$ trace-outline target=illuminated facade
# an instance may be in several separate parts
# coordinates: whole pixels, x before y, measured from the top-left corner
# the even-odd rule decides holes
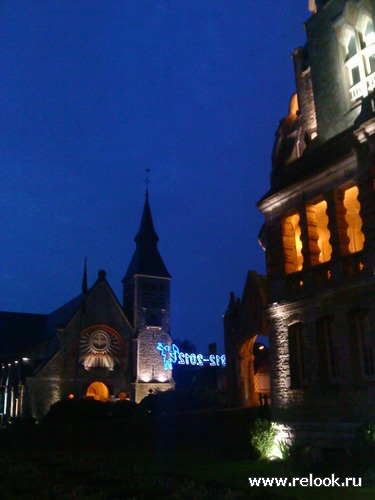
[[[123,306],[119,302],[107,281],[105,271],[99,271],[97,280],[91,288],[87,288],[86,266],[83,281],[82,294],[49,315],[41,315],[0,312],[0,344],[1,376],[0,413],[3,421],[16,417],[32,416],[38,418],[44,415],[53,403],[63,398],[84,397],[104,402],[125,399],[139,402],[151,392],[168,390],[174,387],[172,372],[164,370],[163,361],[157,348],[158,342],[168,345],[172,343],[170,335],[170,276],[157,248],[158,237],[154,228],[147,193],[139,231],[135,239],[136,248],[123,282],[124,291]]]
[[[268,405],[271,401],[270,396],[270,381],[268,357],[264,357],[265,346],[260,343],[259,339],[268,335],[268,331],[265,310],[268,300],[266,277],[258,275],[255,271],[249,271],[247,277],[242,297],[237,299],[232,291],[228,306],[224,316],[224,335],[226,358],[226,380],[228,400],[232,406],[242,406],[246,407],[257,406],[263,402],[265,395]]]
[[[270,190],[257,205],[266,218],[259,239],[266,253],[267,271],[270,297],[267,309],[269,324],[272,374],[272,401],[274,416],[292,415],[301,421],[356,422],[374,418],[375,382],[375,197],[374,186],[375,164],[375,35],[374,31],[375,3],[367,0],[309,1],[312,16],[305,23],[307,42],[304,47],[296,49],[293,55],[297,92],[292,98],[288,116],[280,122],[275,141]]]
[[[139,230],[136,236],[136,249],[123,281],[123,298],[124,310],[131,323],[135,333],[132,342],[132,349],[134,357],[133,376],[133,397],[136,402],[140,401],[151,392],[168,390],[175,387],[171,370],[165,371],[161,355],[157,349],[158,343],[171,345],[172,341],[170,334],[170,283],[171,277],[161,257],[157,247],[158,237],[155,231],[148,200],[148,193],[146,193],[146,201]]]

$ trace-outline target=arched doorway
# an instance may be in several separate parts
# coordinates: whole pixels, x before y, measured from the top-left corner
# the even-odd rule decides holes
[[[87,390],[86,395],[86,397],[90,399],[94,399],[98,401],[105,402],[109,400],[110,398],[108,387],[102,382],[96,381],[92,383],[91,383]]]
[[[243,406],[256,406],[270,403],[270,380],[268,354],[268,338],[263,336],[255,335],[242,344],[240,351],[240,366],[241,388],[241,397]]]
[[[248,407],[257,405],[254,387],[254,358],[253,349],[256,337],[256,335],[246,341],[241,347],[240,352],[240,366],[241,388],[241,397],[243,406]]]

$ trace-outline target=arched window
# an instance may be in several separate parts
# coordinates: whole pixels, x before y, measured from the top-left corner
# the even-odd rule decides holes
[[[345,217],[347,224],[347,229],[349,240],[349,252],[354,253],[362,250],[364,243],[364,235],[362,231],[362,220],[360,214],[360,204],[358,200],[358,188],[354,186],[350,188],[345,190],[344,197],[344,204],[346,211]]]
[[[99,381],[94,381],[96,382],[91,383],[87,390],[86,395],[87,398],[92,399],[103,402],[109,401],[110,397],[108,388],[104,383]]]
[[[328,228],[327,203],[323,200],[309,206],[308,217],[308,227],[315,227],[316,235],[312,234],[309,229],[309,235],[312,241],[317,235],[318,239],[317,242],[320,253],[319,254],[319,263],[322,263],[330,261],[332,252],[332,248],[330,242],[330,232]]]
[[[375,87],[375,41],[374,24],[369,13],[364,11],[358,11],[358,15],[354,17],[348,14],[353,7],[348,1],[345,12],[341,19],[337,22],[339,40],[343,48],[345,69],[347,73],[350,96],[350,101],[355,102],[362,97],[366,97]],[[349,18],[357,20],[353,25],[350,21]]]
[[[295,213],[283,218],[282,223],[282,227],[283,245],[284,253],[285,273],[288,274],[302,270],[303,261],[301,236],[301,232],[299,224],[300,219],[298,213]]]

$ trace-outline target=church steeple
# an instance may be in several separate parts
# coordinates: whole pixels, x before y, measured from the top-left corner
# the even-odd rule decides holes
[[[135,238],[136,243],[141,240],[159,241],[159,238],[154,228],[149,201],[148,190],[147,188],[146,193],[145,203],[144,207],[140,226],[139,230]]]
[[[154,227],[149,203],[148,190],[146,190],[146,197],[139,229],[135,237],[136,247],[130,264],[123,280],[123,304],[125,315],[133,326],[134,332],[132,347],[134,357],[133,370],[134,381],[133,386],[135,402],[139,402],[151,392],[170,390],[175,386],[171,370],[165,369],[158,347],[159,343],[170,346],[172,342],[170,335],[170,285],[171,277],[164,263],[157,246],[159,239]]]
[[[165,265],[157,247],[159,239],[154,227],[148,196],[148,190],[146,190],[146,198],[139,230],[135,238],[136,248],[131,261],[124,278],[123,283],[132,276],[138,275],[142,275],[163,278],[169,278],[171,277]]]

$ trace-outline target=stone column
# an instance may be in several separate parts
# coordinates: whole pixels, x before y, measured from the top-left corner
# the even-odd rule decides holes
[[[359,189],[358,199],[360,203],[360,215],[362,219],[362,231],[365,237],[363,253],[364,255],[364,268],[363,272],[367,275],[372,276],[375,272],[375,196],[374,177],[375,165],[370,165],[358,176],[358,191]],[[368,159],[367,161],[368,165],[370,162]]]
[[[330,242],[332,249],[332,260],[338,259],[343,255],[349,254],[349,238],[347,232],[348,225],[345,217],[346,211],[344,204],[344,191],[337,189],[331,192],[325,194],[325,200],[327,203],[327,213],[329,221],[328,226],[330,233]]]
[[[345,217],[346,211],[344,204],[344,191],[337,189],[327,193],[326,193],[324,197],[327,204],[328,227],[330,234],[330,243],[332,248],[331,263],[332,280],[335,282],[340,281],[343,276],[343,271],[342,267],[341,256],[349,254],[349,248],[348,225]]]
[[[270,301],[276,301],[285,296],[286,292],[284,260],[283,240],[281,222],[280,218],[278,218],[267,224],[266,229],[266,250],[267,272],[268,276],[270,279]]]
[[[313,206],[307,206],[303,204],[297,209],[300,217],[300,223],[303,259],[303,269],[304,273],[303,277],[304,287],[305,291],[311,291],[313,286],[313,278],[312,274],[308,272],[311,268],[313,266],[318,264],[320,251],[318,244],[318,234],[316,229],[315,210]]]

